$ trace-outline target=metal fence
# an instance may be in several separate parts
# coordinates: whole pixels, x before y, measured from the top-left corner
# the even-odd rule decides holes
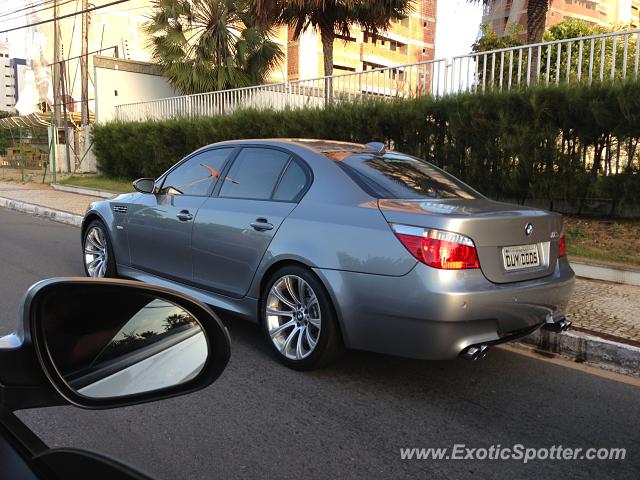
[[[465,92],[479,93],[527,88],[531,86],[567,83],[590,85],[596,82],[617,82],[638,79],[640,54],[640,29],[514,47],[392,67],[388,67],[313,79],[270,84],[155,100],[116,106],[116,119],[123,121],[221,115],[243,108],[276,109],[313,107],[365,98],[407,98],[424,95],[441,96]]]

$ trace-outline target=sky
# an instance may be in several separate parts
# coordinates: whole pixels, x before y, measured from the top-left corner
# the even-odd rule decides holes
[[[471,46],[476,40],[479,34],[482,15],[482,3],[478,2],[471,3],[467,0],[438,0],[437,5],[436,36],[436,49],[435,58],[438,59],[471,53]]]

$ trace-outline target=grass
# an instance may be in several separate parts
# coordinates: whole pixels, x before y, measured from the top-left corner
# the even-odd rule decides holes
[[[132,192],[133,188],[131,184],[131,180],[120,178],[115,178],[103,176],[95,176],[88,175],[84,176],[73,176],[58,182],[61,184],[97,189],[120,193]]]
[[[565,216],[565,229],[569,256],[594,260],[598,263],[612,264],[612,266],[623,265],[634,267],[640,267],[640,220],[613,220],[580,218]]]

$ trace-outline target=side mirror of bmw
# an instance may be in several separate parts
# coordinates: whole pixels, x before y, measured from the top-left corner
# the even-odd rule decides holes
[[[73,449],[48,449],[12,412],[19,409],[68,404],[90,409],[114,408],[157,400],[196,391],[213,383],[226,367],[230,354],[230,342],[228,332],[219,319],[207,306],[175,291],[130,281],[73,278],[44,280],[31,287],[24,298],[18,331],[0,339],[0,451],[5,451],[5,446],[14,446],[10,468],[16,478],[66,478],[80,474],[78,468],[86,468],[85,474],[100,472],[116,478],[146,478],[130,468],[100,455]]]
[[[132,187],[133,186],[135,190],[141,193],[146,193],[150,194],[155,192],[155,179],[151,178],[141,178],[132,182]]]

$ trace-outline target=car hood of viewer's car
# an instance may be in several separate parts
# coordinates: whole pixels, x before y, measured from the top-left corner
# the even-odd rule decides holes
[[[559,214],[533,208],[481,199],[469,200],[470,199],[441,200],[435,199],[419,200],[380,199],[378,205],[387,222],[439,229],[459,233],[471,238],[476,246],[482,272],[491,282],[504,283],[534,279],[548,275],[554,271],[557,259],[558,240],[562,232],[562,218]],[[502,264],[502,248],[508,246],[527,245],[538,244],[544,261],[540,268],[510,272],[505,271]],[[532,224],[532,230],[527,231],[527,224]]]

